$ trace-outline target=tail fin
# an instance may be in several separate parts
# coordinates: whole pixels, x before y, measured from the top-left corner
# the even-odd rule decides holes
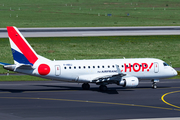
[[[33,65],[38,59],[38,55],[36,53],[26,40],[16,27],[10,26],[8,26],[7,29],[10,43],[15,64],[20,64]]]

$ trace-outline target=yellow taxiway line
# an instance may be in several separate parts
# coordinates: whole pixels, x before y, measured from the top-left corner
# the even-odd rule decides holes
[[[3,99],[27,99],[31,100],[29,99],[34,100],[43,100],[58,101],[73,102],[89,103],[103,104],[112,105],[116,105],[127,106],[136,107],[151,108],[157,109],[170,110],[180,111],[180,109],[167,108],[163,107],[152,106],[142,105],[131,104],[119,103],[108,102],[94,101],[82,100],[78,100],[64,99],[49,98],[40,98],[26,97],[0,97],[1,99],[5,98]]]
[[[161,97],[161,99],[162,101],[167,104],[173,107],[180,109],[180,107],[169,103],[164,100],[164,97],[167,95],[180,92],[180,91],[174,91],[166,93]]]

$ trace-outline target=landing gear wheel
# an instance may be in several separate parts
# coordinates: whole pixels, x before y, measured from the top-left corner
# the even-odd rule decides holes
[[[156,83],[153,83],[152,88],[154,89],[158,88],[157,87]]]
[[[105,85],[100,85],[99,87],[100,91],[107,91],[107,86]]]
[[[152,82],[152,88],[154,89],[158,88],[157,87],[156,83],[160,81],[156,79],[154,79],[152,80],[153,84]]]
[[[158,88],[157,87],[157,85],[153,84],[152,87],[154,89]]]
[[[90,89],[90,85],[87,83],[83,83],[82,86],[83,90],[89,90]]]

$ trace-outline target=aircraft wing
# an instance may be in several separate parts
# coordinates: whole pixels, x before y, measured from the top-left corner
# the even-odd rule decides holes
[[[120,70],[118,66],[116,64],[117,73],[100,73],[94,74],[82,75],[78,77],[78,81],[82,81],[93,82],[97,83],[104,82],[116,81],[120,81],[120,78],[126,75],[127,74],[123,74]]]
[[[85,82],[94,82],[92,83],[96,82],[95,83],[108,81],[112,81],[117,80],[115,81],[120,81],[120,78],[124,76],[125,76],[125,74],[111,73],[99,73],[95,74],[91,74],[85,75],[80,75],[78,78],[79,83],[80,81]]]

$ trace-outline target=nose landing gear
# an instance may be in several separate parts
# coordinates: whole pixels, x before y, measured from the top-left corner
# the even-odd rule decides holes
[[[158,80],[153,79],[152,81],[153,83],[152,84],[152,88],[154,89],[158,88],[157,87],[156,83],[160,81]]]

